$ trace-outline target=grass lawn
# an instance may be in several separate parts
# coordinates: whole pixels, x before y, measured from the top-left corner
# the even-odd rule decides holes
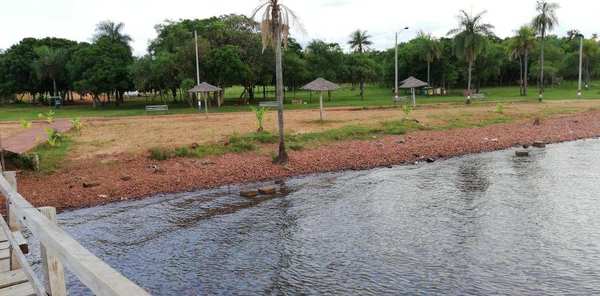
[[[350,85],[344,85],[341,89],[332,93],[332,100],[328,100],[325,93],[325,107],[340,107],[373,108],[393,105],[391,89],[374,86],[367,86],[364,100],[360,99],[358,88],[353,90]],[[145,99],[129,99],[124,105],[117,107],[113,105],[105,106],[94,109],[91,105],[66,106],[56,111],[56,118],[99,117],[138,116],[146,114],[144,108],[145,104],[161,104],[159,99],[151,100],[147,103]],[[525,97],[519,96],[519,87],[495,87],[482,89],[488,98],[481,101],[474,101],[474,105],[484,102],[502,102],[537,101],[537,90],[533,86],[529,91],[529,96]],[[38,114],[47,112],[50,108],[46,107],[32,106],[28,104],[18,104],[0,106],[0,121],[34,120],[38,118]],[[226,90],[226,103],[222,108],[210,108],[209,112],[229,112],[250,111],[249,105],[239,105],[237,98],[242,91],[242,87],[231,87]],[[545,100],[559,100],[576,99],[576,82],[564,82],[561,87],[546,89]],[[461,90],[454,90],[448,96],[438,97],[431,97],[419,96],[417,100],[418,104],[453,103],[461,104],[465,101]],[[309,92],[300,91],[296,93],[295,98],[304,100],[307,104],[286,104],[285,109],[318,109],[319,93],[313,93],[312,98]],[[170,114],[186,114],[197,113],[196,109],[191,108],[184,102],[175,103],[169,102]],[[583,99],[600,99],[600,91],[593,88],[584,92]],[[273,92],[271,88],[267,93],[267,100],[273,100]],[[256,96],[262,99],[262,92],[257,89]],[[287,101],[291,101],[293,94],[288,93]]]

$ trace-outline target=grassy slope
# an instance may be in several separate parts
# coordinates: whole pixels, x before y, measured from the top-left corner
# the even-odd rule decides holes
[[[357,89],[352,90],[350,86],[345,86],[341,89],[333,93],[332,100],[328,101],[325,95],[325,107],[375,107],[392,105],[391,98],[391,90],[374,86],[367,87],[365,100],[360,99]],[[95,109],[88,105],[82,106],[67,106],[57,111],[57,118],[132,116],[145,115],[144,107],[147,102],[143,99],[129,100],[125,105],[118,107],[112,105]],[[22,119],[30,120],[37,119],[37,113],[47,112],[50,108],[33,106],[23,104],[17,105],[0,106],[0,121],[14,121]],[[537,92],[535,88],[531,88],[528,97],[520,97],[518,87],[498,87],[481,89],[488,95],[484,102],[495,101],[537,101]],[[226,90],[226,106],[218,109],[213,107],[209,112],[225,112],[250,111],[249,106],[237,106],[237,98],[241,92],[241,88],[233,87]],[[548,88],[544,98],[551,100],[575,99],[576,85],[572,82],[565,82],[561,88]],[[447,103],[462,103],[464,99],[459,91],[443,97],[418,97],[418,104]],[[318,108],[318,93],[313,93],[312,101],[308,92],[297,92],[295,97],[304,99],[309,104],[299,105],[286,104],[286,109],[307,109]],[[197,112],[185,103],[174,104],[170,102],[170,114],[185,114]],[[588,99],[600,99],[600,92],[593,89],[585,92],[583,98]],[[262,92],[256,92],[257,98],[262,98]],[[148,104],[160,104],[160,99],[153,102]],[[272,97],[272,91],[266,95]],[[288,94],[288,98],[292,98],[293,94]]]

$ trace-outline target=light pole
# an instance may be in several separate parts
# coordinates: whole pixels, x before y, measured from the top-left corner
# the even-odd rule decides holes
[[[395,37],[395,89],[394,93],[395,95],[395,100],[398,100],[399,87],[398,84],[398,32],[396,32]],[[402,31],[408,30],[409,28],[410,27],[405,27]]]
[[[583,57],[583,46],[584,36],[581,34],[579,35],[580,39],[580,49],[579,56],[580,54],[579,61],[579,79],[577,97],[580,98],[581,98],[582,94],[582,77]]]

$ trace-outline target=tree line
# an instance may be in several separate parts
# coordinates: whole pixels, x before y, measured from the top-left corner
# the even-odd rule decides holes
[[[204,19],[169,21],[156,26],[157,37],[150,42],[147,53],[139,58],[134,56],[130,47],[131,37],[124,33],[124,24],[107,21],[99,24],[91,42],[80,42],[50,37],[41,39],[27,38],[0,53],[0,98],[18,100],[25,94],[32,98],[32,103],[48,103],[48,97],[61,96],[68,102],[73,100],[73,93],[91,98],[95,105],[109,103],[122,104],[125,91],[132,90],[154,94],[175,101],[189,100],[186,90],[196,85],[195,48],[194,32],[198,33],[198,49],[201,79],[222,88],[238,85],[244,86],[239,96],[239,103],[246,104],[268,97],[267,88],[276,82],[273,47],[263,47],[261,28],[253,18],[234,14]],[[427,81],[434,87],[466,89],[467,95],[485,86],[521,85],[521,95],[526,95],[531,80],[539,86],[557,84],[562,80],[578,79],[580,33],[574,29],[565,36],[550,35],[557,22],[555,12],[558,6],[541,0],[538,4],[539,13],[532,22],[516,30],[514,36],[500,39],[493,33],[493,26],[484,22],[485,13],[473,15],[460,11],[458,27],[439,39],[423,31],[413,39],[399,45],[399,77],[414,76]],[[304,84],[318,77],[341,83],[350,83],[357,88],[361,97],[365,97],[365,84],[369,83],[391,88],[394,82],[395,70],[395,49],[373,50],[371,36],[365,31],[357,30],[349,33],[347,44],[333,43],[314,39],[304,47],[290,37],[282,54],[283,82],[287,93],[294,92]],[[587,83],[599,75],[600,48],[598,38],[594,34],[583,41],[584,78]],[[344,45],[348,45],[349,51],[344,51]]]

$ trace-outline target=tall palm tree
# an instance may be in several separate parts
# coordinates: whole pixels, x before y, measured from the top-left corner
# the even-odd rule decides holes
[[[442,54],[442,50],[441,45],[438,40],[437,40],[429,34],[422,31],[420,31],[417,37],[422,47],[421,50],[422,57],[425,62],[427,62],[427,82],[431,87],[431,64],[440,58]]]
[[[97,40],[100,38],[105,37],[109,38],[112,42],[119,42],[124,44],[128,44],[133,40],[130,36],[124,33],[123,34],[124,24],[123,22],[118,23],[108,20],[109,21],[104,21],[100,23],[96,26],[96,33],[93,40]]]
[[[66,62],[66,54],[65,50],[61,49],[57,49],[51,48],[47,46],[41,46],[33,49],[36,54],[38,58],[33,62],[33,67],[37,74],[40,79],[51,79],[53,83],[53,91],[52,95],[55,96],[57,95],[57,85],[56,81],[61,73],[64,70]]]
[[[540,103],[543,99],[544,89],[544,50],[545,40],[547,33],[552,31],[558,24],[558,20],[556,12],[560,6],[556,3],[550,3],[545,0],[538,0],[536,10],[538,11],[538,15],[535,16],[532,22],[532,25],[540,36],[541,38],[540,72],[539,91],[539,99]]]
[[[493,36],[492,31],[494,27],[493,25],[481,22],[486,11],[480,12],[479,14],[475,15],[470,14],[463,10],[461,10],[458,16],[459,24],[460,26],[448,32],[448,36],[454,36],[454,43],[456,55],[460,58],[464,59],[468,64],[468,80],[466,104],[470,104],[471,95],[472,73],[473,65],[478,56],[484,48],[486,43],[486,37]]]
[[[372,41],[370,40],[371,36],[366,31],[356,30],[350,35],[350,39],[348,43],[355,52],[359,54],[363,54],[367,50],[368,50],[370,45],[372,45]],[[364,77],[360,76],[360,93],[361,99],[364,99],[364,83],[365,85]]]
[[[273,47],[275,55],[276,96],[278,103],[278,118],[279,140],[279,148],[278,155],[273,162],[281,165],[287,163],[288,157],[285,147],[284,123],[283,108],[284,92],[283,77],[282,54],[282,48],[287,46],[291,22],[297,22],[297,18],[293,11],[280,2],[282,0],[261,0],[263,1],[254,11],[251,18],[254,19],[260,15],[260,28],[262,40],[263,51],[268,47]]]
[[[513,58],[518,58],[520,62],[521,72],[521,96],[527,96],[528,90],[528,74],[529,54],[533,48],[535,44],[535,32],[533,28],[529,26],[523,26],[518,30],[516,35],[513,39],[510,45],[512,52]]]

